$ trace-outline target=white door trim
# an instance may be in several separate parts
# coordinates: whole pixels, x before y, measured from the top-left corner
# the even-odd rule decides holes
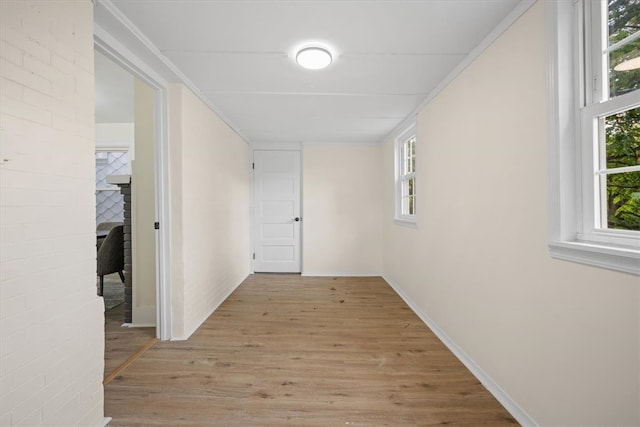
[[[94,48],[144,82],[154,89],[155,95],[155,120],[154,124],[156,136],[155,146],[156,186],[156,217],[160,224],[160,228],[156,234],[156,334],[160,340],[171,340],[171,311],[170,230],[171,219],[168,168],[168,108],[167,81],[158,74],[139,58],[106,31],[98,25],[94,25]]]
[[[255,193],[255,183],[253,167],[254,151],[274,150],[283,151],[300,151],[300,203],[301,215],[304,219],[303,205],[304,183],[303,177],[304,173],[303,148],[303,144],[294,142],[292,143],[275,143],[271,142],[267,143],[257,142],[252,142],[249,153],[248,166],[250,173],[250,220],[250,253],[249,253],[251,269],[251,273],[255,273],[255,263],[252,255],[256,252],[255,241],[255,205],[254,201]],[[301,226],[300,235],[300,261],[301,271],[304,271],[304,263],[303,259],[304,241],[303,226]]]

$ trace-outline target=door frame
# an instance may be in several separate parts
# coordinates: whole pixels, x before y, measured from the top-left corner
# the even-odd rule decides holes
[[[249,256],[251,269],[251,273],[255,273],[255,261],[252,256],[255,252],[255,199],[255,176],[253,168],[254,156],[254,151],[298,151],[300,154],[300,215],[304,219],[303,186],[303,170],[304,166],[303,157],[303,144],[298,142],[288,143],[259,143],[251,143],[249,153],[248,166],[250,173],[250,250]],[[300,270],[304,272],[304,261],[303,257],[304,251],[304,221],[301,222],[300,229]]]
[[[160,228],[156,234],[156,337],[162,340],[171,340],[171,313],[170,226],[171,222],[169,180],[168,171],[168,82],[138,57],[107,32],[97,25],[94,25],[94,49],[98,51],[148,85],[154,90],[155,115],[154,119],[155,135],[155,168],[156,172],[155,187],[156,198],[155,215],[160,224]]]

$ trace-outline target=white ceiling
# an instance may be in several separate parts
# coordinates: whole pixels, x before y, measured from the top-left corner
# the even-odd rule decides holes
[[[275,0],[110,0],[182,74],[183,74],[238,132],[251,142],[379,142],[413,112],[421,103],[472,50],[519,4],[520,0],[375,0],[370,1],[306,0],[279,1]],[[335,61],[325,70],[311,71],[300,68],[293,59],[296,48],[310,42],[320,42],[332,49]],[[101,86],[101,70],[97,69],[97,87]]]

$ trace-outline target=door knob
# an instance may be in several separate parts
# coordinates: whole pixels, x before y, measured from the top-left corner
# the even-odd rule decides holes
[[[299,221],[302,219],[300,217],[296,217],[295,219],[294,217],[294,221],[298,222]]]

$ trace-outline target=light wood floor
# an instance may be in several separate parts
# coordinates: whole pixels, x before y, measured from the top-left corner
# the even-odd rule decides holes
[[[155,337],[155,328],[124,328],[121,326],[124,321],[124,303],[114,308],[105,312],[105,363],[104,376],[105,378],[122,364],[142,346]]]
[[[105,416],[114,417],[110,426],[284,426],[420,426],[443,425],[496,426],[517,424],[509,414],[444,346],[381,278],[310,278],[291,275],[252,275],[232,294],[189,340],[182,342],[160,342],[105,387]]]

